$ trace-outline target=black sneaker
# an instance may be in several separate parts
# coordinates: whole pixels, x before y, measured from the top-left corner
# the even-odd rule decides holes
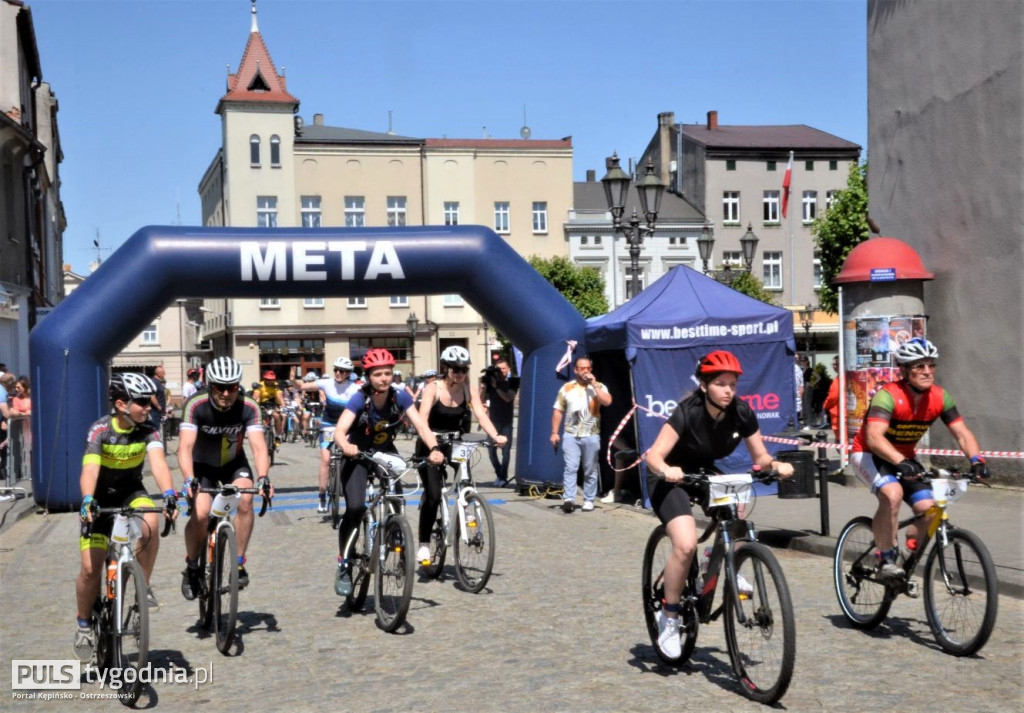
[[[351,595],[353,587],[352,582],[351,575],[347,566],[341,563],[338,563],[335,581],[335,591],[338,596],[346,597]]]
[[[249,577],[247,571],[243,565],[238,565],[238,580],[239,590],[243,589],[248,585],[249,581]]]
[[[574,509],[574,505],[573,501],[568,500],[564,500],[562,504],[562,509],[563,513],[567,514],[571,514]]]
[[[185,599],[191,601],[195,599],[201,590],[201,572],[199,567],[187,567],[182,573],[183,577],[181,587],[181,592]]]

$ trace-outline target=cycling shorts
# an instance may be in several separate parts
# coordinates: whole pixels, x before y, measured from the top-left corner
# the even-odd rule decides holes
[[[109,543],[109,537],[112,531],[115,516],[111,514],[105,514],[94,518],[92,532],[89,537],[79,536],[80,551],[93,550],[107,550]],[[120,506],[139,507],[155,507],[155,503],[141,487],[141,481],[133,481],[134,488],[126,496],[97,498],[95,502],[100,507],[116,507]]]
[[[221,466],[213,466],[201,463],[194,463],[194,476],[203,488],[215,488],[225,484],[230,484],[241,479],[257,480],[246,458],[242,457]]]
[[[689,484],[685,486],[671,483],[655,476],[648,476],[647,482],[649,496],[652,508],[662,523],[666,524],[676,517],[683,516],[692,516],[692,510],[691,499],[701,502],[707,502],[707,487],[702,484]]]
[[[911,506],[918,502],[934,499],[930,483],[925,481],[911,480],[901,480],[894,465],[866,451],[852,452],[850,462],[858,478],[868,486],[873,494],[877,494],[881,488],[891,483],[898,483],[902,488],[902,500]]]
[[[334,437],[336,426],[333,424],[321,424],[319,443],[320,449],[328,450],[334,442]]]

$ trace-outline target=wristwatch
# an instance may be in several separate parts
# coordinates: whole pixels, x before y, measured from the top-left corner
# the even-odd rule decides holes
[[[430,450],[430,452],[442,452],[443,454],[443,449],[438,445],[434,445]]]

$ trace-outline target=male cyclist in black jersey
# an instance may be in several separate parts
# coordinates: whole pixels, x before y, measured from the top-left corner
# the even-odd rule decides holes
[[[93,523],[91,534],[80,538],[81,568],[76,584],[78,629],[74,641],[74,651],[80,659],[89,660],[96,644],[91,619],[92,604],[98,595],[103,564],[114,519],[110,514],[94,520],[94,508],[119,506],[154,507],[143,485],[142,470],[147,454],[156,483],[164,494],[165,516],[173,518],[177,516],[177,499],[159,432],[148,419],[157,387],[149,377],[134,373],[123,373],[111,377],[109,391],[112,413],[93,423],[88,433],[80,478],[80,489],[83,496],[80,513],[82,521]],[[136,555],[149,583],[160,543],[156,533],[159,523],[157,513],[146,513],[142,519],[142,529]],[[149,608],[157,609],[158,605],[151,588],[147,588]]]
[[[209,391],[198,393],[189,400],[183,409],[178,455],[180,469],[185,479],[184,493],[192,500],[191,515],[185,529],[186,553],[186,568],[183,573],[182,594],[188,600],[193,600],[200,590],[201,576],[197,560],[206,532],[212,501],[211,494],[194,492],[197,486],[211,488],[230,483],[242,488],[252,488],[254,475],[243,450],[243,440],[247,438],[253,454],[258,486],[266,497],[273,497],[273,488],[268,478],[269,456],[258,405],[251,397],[240,397],[241,368],[237,361],[228,357],[220,357],[211,362],[206,372]],[[248,585],[245,555],[254,523],[252,494],[243,494],[241,498],[234,523],[238,545],[239,588]]]

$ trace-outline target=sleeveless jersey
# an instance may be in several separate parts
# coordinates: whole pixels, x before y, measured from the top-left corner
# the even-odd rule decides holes
[[[461,403],[455,406],[446,406],[441,403],[439,395],[435,399],[428,416],[428,424],[433,432],[456,431],[461,431],[462,422],[470,407],[468,399],[468,388],[466,388],[466,399]]]
[[[88,432],[83,464],[99,464],[100,470],[94,495],[98,498],[104,494],[123,490],[129,482],[142,483],[142,471],[147,450],[164,448],[159,432],[148,421],[126,431],[120,429],[115,416],[107,415],[92,424]]]
[[[915,393],[908,383],[902,379],[884,385],[870,401],[864,424],[855,437],[852,446],[852,452],[868,452],[865,427],[868,422],[881,421],[887,424],[885,437],[904,457],[913,459],[916,445],[934,421],[939,418],[948,426],[962,419],[951,396],[939,386],[933,385],[921,396],[917,408],[913,407],[912,397]]]
[[[244,438],[249,431],[262,429],[259,406],[250,396],[239,397],[230,409],[222,411],[214,407],[209,392],[199,392],[186,403],[180,429],[198,431],[193,453],[193,462],[219,467],[246,456],[243,449]]]

